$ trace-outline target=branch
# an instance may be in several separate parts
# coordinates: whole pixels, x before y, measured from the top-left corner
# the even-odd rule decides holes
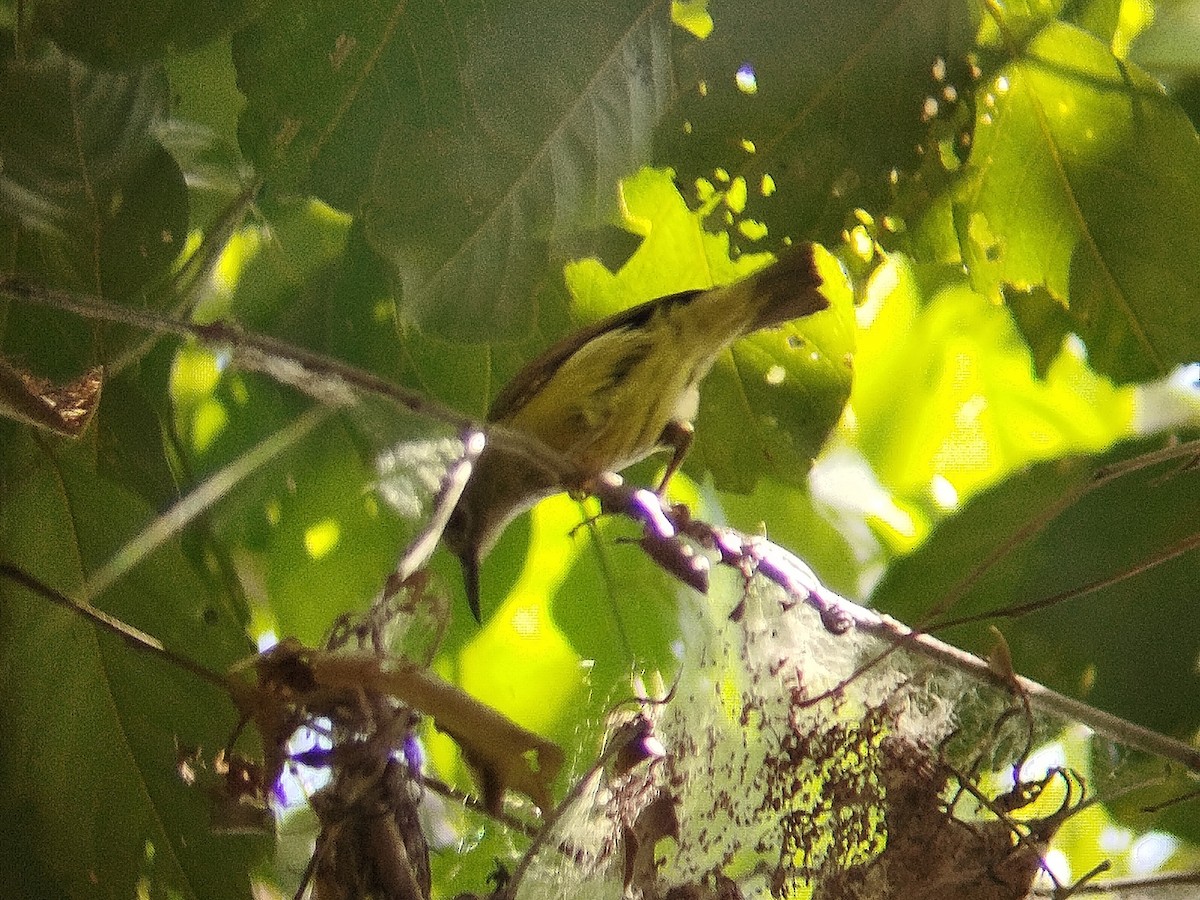
[[[17,566],[0,560],[0,575],[53,603],[78,613],[102,629],[116,636],[135,649],[155,655],[191,673],[229,693],[230,687],[226,679],[220,674],[186,657],[169,650],[158,639],[87,603],[68,596],[51,587]]]
[[[578,469],[568,459],[531,436],[500,425],[482,423],[416,391],[395,384],[368,371],[346,363],[334,357],[296,347],[269,336],[257,334],[227,323],[197,324],[107,304],[98,298],[45,288],[16,277],[0,277],[0,292],[20,300],[95,320],[115,322],[159,334],[171,334],[195,340],[207,346],[229,350],[238,364],[249,370],[264,374],[335,407],[354,406],[359,393],[373,394],[401,410],[425,416],[468,432],[480,432],[501,450],[525,458],[566,485],[582,483]]]
[[[1152,896],[1152,891],[1190,885],[1200,885],[1200,869],[1188,872],[1180,872],[1112,879],[1084,884],[1073,890],[1072,894],[1102,894],[1120,897],[1124,892],[1137,893],[1138,896]],[[1037,887],[1033,893],[1034,897],[1055,897],[1055,891]],[[1167,896],[1184,896],[1171,892]]]
[[[666,508],[654,492],[627,487],[619,476],[608,474],[588,486],[599,497],[604,510],[622,514],[642,524],[645,533],[642,542],[656,563],[702,593],[706,591],[709,561],[680,539],[683,534],[718,552],[718,562],[735,568],[748,577],[757,573],[782,588],[792,602],[806,603],[816,610],[827,630],[837,635],[854,628],[891,644],[890,651],[905,649],[1002,689],[1023,691],[1033,707],[1085,724],[1104,736],[1131,747],[1175,762],[1200,774],[1200,749],[1153,731],[1059,693],[1022,676],[997,672],[987,661],[851,601],[824,586],[808,566],[794,554],[764,538],[746,536],[734,530],[691,520],[684,507]],[[855,677],[884,660],[886,652],[857,670]]]

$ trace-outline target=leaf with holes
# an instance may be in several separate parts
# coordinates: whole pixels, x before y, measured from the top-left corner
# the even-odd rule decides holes
[[[973,149],[955,211],[963,255],[978,289],[993,296],[1006,284],[1023,291],[1042,285],[1068,312],[1073,330],[1084,339],[1095,368],[1120,382],[1164,376],[1176,365],[1200,359],[1200,273],[1192,263],[1200,252],[1200,143],[1184,112],[1142,71],[1115,58],[1107,47],[1086,33],[1057,22],[1042,31],[980,92]]]

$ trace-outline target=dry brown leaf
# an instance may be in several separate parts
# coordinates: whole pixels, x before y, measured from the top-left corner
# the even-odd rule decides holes
[[[0,414],[26,424],[48,430],[58,435],[73,438],[77,437],[86,429],[99,403],[104,371],[99,367],[94,367],[72,381],[57,385],[20,368],[0,356]]]
[[[454,739],[478,774],[487,808],[498,812],[506,790],[513,789],[527,796],[544,811],[552,807],[550,788],[564,761],[559,746],[531,732],[427,670],[405,662],[390,661],[366,652],[334,653],[307,648],[290,638],[248,663],[258,676],[258,684],[251,688],[233,678],[233,693],[245,715],[256,723],[267,746],[282,746],[300,723],[294,711],[302,707],[307,716],[338,717],[339,711],[357,706],[366,695],[387,695],[433,718],[438,728]],[[278,774],[284,759],[278,754],[268,761],[267,771]]]

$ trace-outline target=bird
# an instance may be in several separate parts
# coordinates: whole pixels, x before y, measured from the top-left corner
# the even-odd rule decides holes
[[[526,456],[486,443],[444,527],[443,542],[461,563],[467,601],[474,618],[480,622],[480,565],[509,523],[543,498],[565,490],[584,491],[588,482],[605,472],[617,472],[665,448],[673,452],[658,490],[660,496],[682,463],[691,442],[699,401],[699,386],[720,354],[739,337],[822,311],[829,306],[817,264],[816,245],[802,241],[787,248],[774,263],[728,285],[671,294],[633,306],[565,336],[519,370],[494,399],[485,420],[536,439],[561,454],[576,470],[569,483]]]

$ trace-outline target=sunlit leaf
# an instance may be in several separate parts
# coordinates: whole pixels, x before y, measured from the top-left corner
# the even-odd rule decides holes
[[[991,295],[1007,283],[1022,291],[1041,285],[1068,310],[1073,328],[1087,344],[1090,361],[1098,370],[1121,382],[1166,375],[1174,366],[1200,358],[1200,307],[1193,301],[1200,289],[1196,267],[1186,263],[1200,252],[1200,143],[1186,115],[1138,68],[1115,59],[1109,49],[1089,35],[1063,24],[1047,26],[978,92],[976,133],[956,215],[964,255],[977,288]]]
[[[1132,392],[1115,388],[1085,367],[1078,356],[1060,346],[1044,380],[1035,377],[1032,358],[1006,310],[972,291],[959,271],[939,268],[916,272],[906,258],[895,255],[876,270],[860,317],[866,327],[860,337],[858,375],[851,401],[857,424],[857,439],[882,479],[903,495],[952,507],[958,498],[1035,459],[1052,458],[1073,450],[1099,450],[1127,434],[1132,422]],[[944,479],[953,489],[953,498],[937,498],[930,493],[934,479]]]
[[[829,300],[830,310],[749,336],[734,345],[706,380],[697,427],[696,450],[720,490],[745,491],[751,489],[759,476],[768,474],[785,483],[805,484],[808,469],[840,417],[849,394],[854,370],[855,334],[852,297],[845,275],[835,257],[822,250],[817,256],[823,281],[822,292]]]

